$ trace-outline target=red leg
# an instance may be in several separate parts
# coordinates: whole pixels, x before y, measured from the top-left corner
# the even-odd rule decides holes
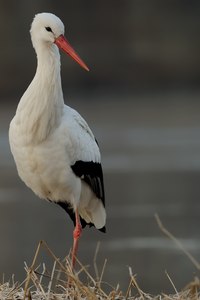
[[[81,235],[82,231],[82,227],[80,222],[79,213],[78,215],[78,210],[76,210],[75,213],[76,221],[76,225],[73,232],[73,241],[72,258],[72,269],[74,268],[76,256],[78,248],[78,241]]]

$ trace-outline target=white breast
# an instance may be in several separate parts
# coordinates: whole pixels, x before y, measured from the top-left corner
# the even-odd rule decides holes
[[[10,128],[9,135],[11,150],[15,160],[18,172],[20,177],[25,183],[29,187],[41,198],[47,199],[55,201],[62,200],[72,202],[76,199],[79,200],[81,191],[81,184],[77,177],[73,173],[70,166],[70,159],[68,153],[71,153],[72,146],[70,140],[66,138],[66,135],[63,131],[63,126],[61,126],[54,131],[46,140],[41,143],[35,145],[26,143],[27,139],[20,131],[20,126],[17,125],[14,118],[11,123]]]

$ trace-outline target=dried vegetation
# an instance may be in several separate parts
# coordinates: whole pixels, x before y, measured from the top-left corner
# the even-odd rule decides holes
[[[147,300],[145,299],[154,300],[184,300],[188,299],[195,300],[200,300],[200,281],[197,277],[181,291],[177,291],[175,286],[168,274],[166,274],[174,290],[174,294],[172,295],[161,294],[156,296],[153,296],[141,290],[131,269],[129,267],[130,281],[126,292],[124,293],[120,290],[120,286],[112,287],[103,281],[103,277],[107,262],[106,259],[100,273],[98,272],[96,264],[96,259],[98,248],[95,255],[94,266],[96,275],[95,278],[90,274],[87,267],[82,265],[77,258],[77,267],[78,271],[76,273],[72,270],[69,257],[65,258],[64,262],[59,260],[44,241],[40,241],[39,243],[31,266],[29,268],[25,263],[25,268],[27,275],[25,281],[19,284],[15,282],[14,278],[8,282],[0,282],[0,300],[83,300]],[[159,227],[165,235],[167,235],[182,250],[195,266],[200,271],[200,265],[184,248],[181,244],[162,224],[158,216],[156,214],[156,219]],[[48,270],[44,264],[38,264],[37,260],[41,249],[45,250],[52,259],[51,270]],[[107,285],[106,289],[102,288]]]

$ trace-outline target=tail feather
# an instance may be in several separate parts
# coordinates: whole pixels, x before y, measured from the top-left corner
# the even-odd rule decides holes
[[[90,227],[94,226],[100,231],[105,233],[106,231],[105,223],[102,225],[101,226],[102,222],[99,223],[99,220],[97,223],[92,221],[95,219],[95,215],[97,215],[98,218],[96,219],[99,219],[98,214],[92,214],[92,220],[90,217],[88,220],[88,217],[84,218],[83,215],[85,216],[85,214],[80,214],[80,219],[82,227],[83,228],[84,228],[88,225]],[[68,213],[70,217],[73,222],[74,226],[76,225],[75,222],[75,214],[73,209],[69,203],[61,201],[55,202],[57,204],[61,207]],[[105,211],[105,209],[103,210]],[[105,214],[105,212],[103,213]]]

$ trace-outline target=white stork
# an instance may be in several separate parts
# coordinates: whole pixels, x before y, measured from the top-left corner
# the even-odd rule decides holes
[[[61,20],[56,16],[50,13],[39,13],[35,17],[32,23],[30,32],[33,46],[37,55],[37,68],[35,76],[19,102],[15,115],[10,124],[9,135],[10,146],[17,168],[19,176],[32,191],[41,198],[57,203],[68,213],[74,223],[72,257],[72,266],[74,266],[78,243],[79,238],[83,227],[87,225],[94,226],[100,231],[105,232],[105,228],[106,216],[103,177],[99,147],[92,132],[86,122],[77,111],[64,104],[60,73],[60,59],[59,48],[69,55],[85,69],[89,72],[89,69],[72,48],[64,36],[64,26]]]

